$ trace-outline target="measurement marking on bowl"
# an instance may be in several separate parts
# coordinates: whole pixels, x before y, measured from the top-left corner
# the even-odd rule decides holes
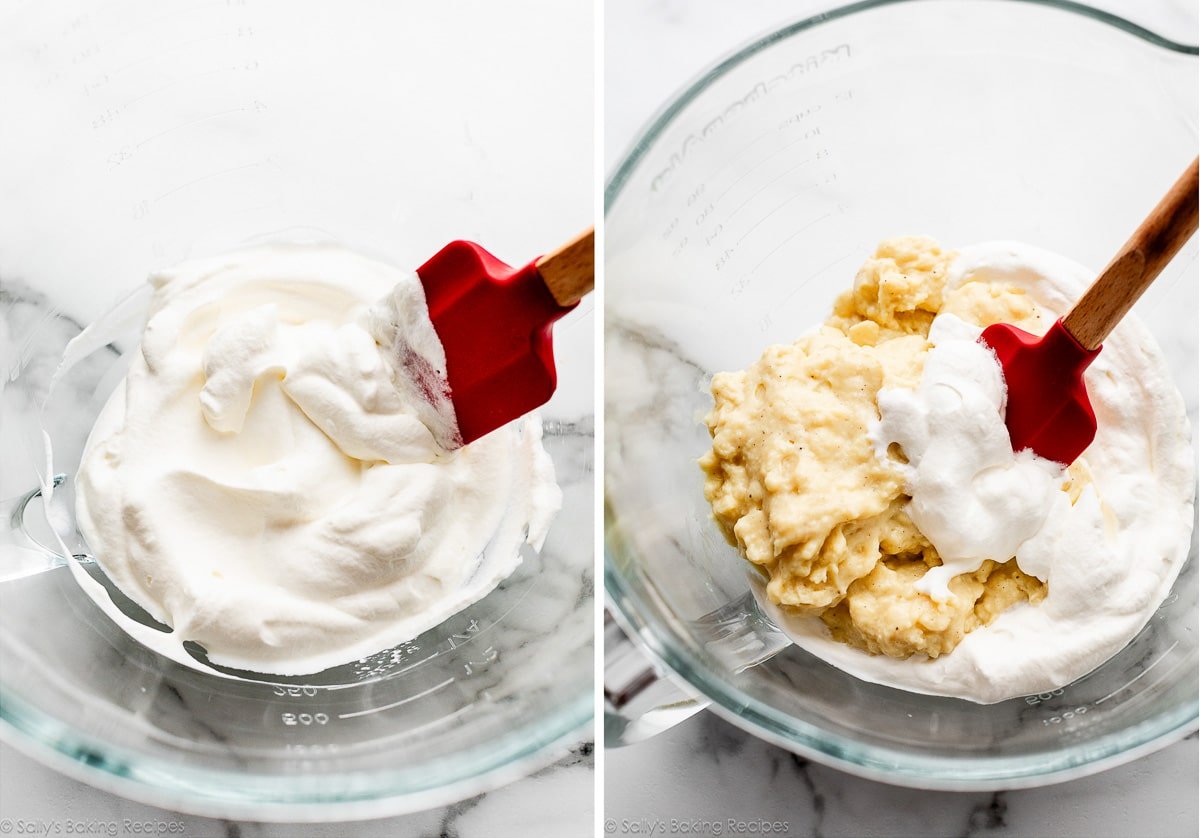
[[[204,175],[182,184],[171,189],[152,199],[152,202],[156,203],[169,196],[181,190],[193,185],[218,176],[234,172],[266,165],[269,161],[265,159],[250,163],[227,168]]]
[[[806,137],[800,137],[790,142],[768,155],[741,175],[714,200],[714,203],[718,202],[723,198],[736,186],[749,175],[774,158],[792,146],[805,141]]]
[[[449,650],[439,650],[428,656],[419,660],[413,662],[399,669],[388,671],[380,671],[377,677],[378,680],[386,680],[390,679],[417,668],[433,660]],[[330,687],[331,690],[352,689],[361,685],[357,683],[352,683]]]
[[[675,151],[667,152],[667,164],[650,180],[650,192],[656,192],[687,160],[689,150],[693,145],[698,146],[727,121],[739,111],[746,111],[748,106],[760,101],[795,77],[802,77],[808,73],[820,69],[828,59],[852,58],[851,45],[844,43],[796,63],[785,73],[754,84],[745,95],[735,99],[724,107],[717,109],[717,116],[698,132],[692,132],[679,143]],[[853,97],[853,88],[834,95],[834,102],[847,101]],[[805,116],[820,110],[820,104],[809,108]],[[796,90],[793,95],[811,95],[810,91]],[[791,124],[790,117],[783,125]]]
[[[340,719],[345,719],[363,716],[392,709],[415,700],[431,694],[453,683],[455,679],[452,677],[422,692],[393,703],[379,707],[345,714],[340,714],[336,717]]]
[[[463,665],[465,672],[467,676],[472,676],[478,673],[485,671],[500,658],[500,652],[490,645],[482,652],[482,660],[472,660],[468,659]]]
[[[756,197],[766,190],[778,184],[778,180],[813,161],[814,160],[806,160],[795,166],[779,174],[773,179],[762,186],[725,217],[726,222],[730,221],[737,213],[751,202]]]
[[[300,754],[309,754],[334,753],[340,750],[338,743],[285,743],[284,747],[286,751],[294,752]]]
[[[143,140],[135,145],[135,149],[140,148],[153,141],[175,131],[190,127],[200,123],[231,114],[243,112],[250,110],[260,110],[261,102],[255,101],[249,105],[220,112],[203,117],[166,129]],[[266,109],[263,105],[261,109]]]
[[[249,62],[245,65],[215,68],[213,69],[179,77],[165,84],[151,90],[125,102],[120,107],[121,111],[147,98],[185,81],[189,81],[220,73],[248,70],[252,69],[251,64],[254,64],[253,69],[257,69],[257,62]]]
[[[721,174],[734,163],[738,161],[744,154],[763,139],[773,134],[778,132],[778,128],[771,128],[761,134],[745,146],[736,152],[720,167],[712,174],[713,178]]]
[[[491,627],[490,625],[481,630],[476,620],[472,619],[464,631],[451,634],[447,640],[448,648],[440,648],[432,654],[395,671],[387,674],[387,677],[395,677],[425,664],[440,656],[459,649]],[[498,619],[502,619],[503,615]],[[456,638],[459,642],[455,642]]]
[[[744,292],[752,277],[759,268],[782,248],[802,233],[821,221],[830,217],[833,213],[826,213],[798,229],[784,239],[763,257],[756,265],[734,284],[731,290],[731,296],[739,296]]]
[[[326,725],[330,722],[330,718],[328,714],[323,712],[312,713],[302,712],[298,713],[288,712],[283,712],[281,715],[281,722],[286,726],[302,726],[307,727],[315,725],[320,726]]]
[[[444,725],[457,719],[458,717],[470,712],[474,709],[472,705],[467,705],[456,710],[440,718],[419,726],[404,731],[403,736],[410,737],[419,731],[428,731],[429,729]]]
[[[1177,646],[1179,641],[1176,640],[1156,659],[1141,672],[1125,684],[1097,701],[1093,702],[1093,706],[1097,706],[1118,694],[1129,687],[1145,675],[1159,663]]]
[[[447,640],[448,648],[443,648],[431,655],[394,672],[388,673],[388,677],[394,677],[424,664],[443,654],[463,648],[468,643],[475,641],[485,633],[503,622],[504,618],[516,609],[536,586],[536,583],[531,583],[507,609],[486,626],[479,628],[477,620],[472,619],[464,631],[452,634]]]
[[[121,32],[107,39],[109,43],[127,37],[130,33],[158,23],[165,20],[179,17],[189,13],[215,7],[226,7],[225,2],[217,2],[181,9],[177,9],[167,14],[151,19],[139,21]]]
[[[109,76],[113,76],[144,63],[164,56],[178,53],[182,49],[207,41],[219,38],[237,37],[236,35],[226,32],[221,32],[208,35],[178,44],[168,49],[134,61],[108,71]]]
[[[442,647],[423,658],[413,661],[398,669],[378,672],[378,677],[382,679],[391,679],[427,664],[437,658],[458,650],[475,641],[489,630],[502,623],[504,619],[518,607],[536,586],[536,581],[531,581],[509,607],[489,624],[480,628],[477,619],[471,619],[464,630],[453,634],[442,643]],[[467,675],[473,674],[469,666],[473,664],[477,669],[494,662],[499,656],[490,657],[490,653],[494,650],[489,646],[483,653],[485,661],[468,661],[463,665],[468,667]],[[327,687],[323,689],[333,690],[354,688],[360,684],[347,684]],[[414,655],[422,650],[415,648],[410,653]]]
[[[804,192],[800,191],[788,198],[768,212],[748,229],[735,243],[735,247],[740,246],[745,239],[757,228],[764,222],[776,214],[781,209],[788,204],[804,196]]]
[[[785,303],[797,294],[811,281],[835,265],[854,255],[855,251],[849,251],[818,270],[803,281],[786,296],[780,301],[778,305]]]
[[[448,648],[441,648],[426,657],[391,672],[385,673],[385,677],[392,678],[417,668],[441,656],[464,646],[482,632],[478,627],[477,621],[472,619],[464,631],[452,634],[447,640]],[[456,644],[455,639],[461,641]]]

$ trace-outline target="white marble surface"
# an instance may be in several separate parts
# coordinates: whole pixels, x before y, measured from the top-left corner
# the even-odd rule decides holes
[[[68,823],[91,827],[94,835],[123,836],[136,834],[124,824],[152,824],[154,829],[171,829],[163,834],[192,838],[418,838],[522,838],[529,835],[590,836],[593,826],[594,761],[590,742],[574,747],[569,755],[530,777],[500,789],[444,808],[405,816],[353,823],[279,824],[218,820],[176,813],[119,798],[63,776],[6,746],[0,748],[0,835],[19,835],[18,826],[36,829],[38,824],[58,825],[59,831],[49,831],[50,836],[66,834]],[[11,832],[3,827],[9,821]]]
[[[400,265],[415,265],[453,238],[476,239],[510,262],[530,258],[588,224],[592,209],[592,101],[576,92],[592,90],[594,17],[590,2],[464,0],[453,4],[301,3],[271,0],[162,4],[122,0],[101,5],[0,2],[0,97],[10,118],[0,137],[0,228],[0,356],[6,366],[23,342],[21,318],[46,318],[52,340],[68,338],[138,284],[154,268],[263,237],[333,238]],[[0,834],[135,834],[146,821],[163,834],[198,836],[454,836],[587,835],[592,829],[594,774],[590,743],[581,740],[566,757],[531,777],[454,805],[416,815],[353,824],[273,825],[194,818],[133,803],[60,776],[8,746],[0,746]],[[565,375],[547,415],[576,439],[559,464],[571,506],[550,538],[579,561],[556,563],[571,579],[553,600],[575,615],[525,607],[526,629],[546,638],[568,638],[583,670],[591,607],[591,505],[592,315],[587,301],[555,330],[558,357],[589,374]],[[32,486],[31,445],[21,432],[19,384],[6,393],[0,449],[0,501]],[[561,122],[531,139],[529,114],[552,106]],[[509,664],[534,655],[540,646],[522,641],[504,659]],[[33,372],[48,375],[56,360],[47,354]]]
[[[705,711],[659,737],[605,754],[605,833],[615,835],[671,835],[670,819],[681,821],[673,834],[721,834],[704,821],[764,821],[786,825],[775,834],[807,836],[1018,836],[1185,836],[1197,834],[1197,735],[1152,755],[1093,777],[1041,789],[992,793],[933,793],[888,786],[847,775],[756,740]],[[836,4],[790,0],[746,0],[737,4],[736,15],[720,0],[607,0],[605,15],[605,165],[610,173],[640,129],[668,99],[700,71],[755,36]],[[1106,0],[1093,4],[1184,42],[1195,42],[1197,7],[1189,0],[1171,0],[1155,4],[1123,0]]]
[[[928,792],[890,786],[850,776],[754,739],[707,711],[660,736],[631,747],[608,750],[605,755],[605,831],[613,835],[634,835],[636,825],[671,820],[764,821],[787,824],[786,830],[775,833],[793,838],[860,838],[918,836],[922,838],[1048,836],[1059,838],[1184,838],[1197,834],[1197,735],[1143,759],[1092,777],[1040,789],[986,793]],[[640,836],[650,834],[642,825]]]

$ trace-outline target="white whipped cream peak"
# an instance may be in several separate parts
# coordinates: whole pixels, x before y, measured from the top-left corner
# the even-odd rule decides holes
[[[977,341],[982,330],[949,313],[936,316],[928,336],[933,347],[926,356],[921,381],[916,389],[884,389],[877,395],[881,417],[872,434],[878,456],[904,473],[910,518],[937,550],[943,564],[927,572],[917,584],[918,590],[942,601],[950,597],[949,581],[960,574],[974,572],[987,559],[1005,563],[1042,530],[1066,476],[1062,466],[1027,451],[1013,453],[1004,419],[1006,391],[1002,371],[993,352]],[[899,444],[909,463],[893,463],[886,450],[892,443]]]
[[[181,643],[196,640],[215,664],[273,674],[305,674],[350,661],[415,637],[488,593],[518,566],[523,542],[539,547],[561,498],[536,417],[529,417],[451,453],[443,449],[428,426],[444,419],[410,387],[406,390],[395,347],[420,355],[428,369],[444,374],[444,360],[415,275],[329,245],[268,245],[183,265],[152,278],[154,293],[140,348],[126,377],[96,420],[78,474],[77,511],[81,530],[105,572],[131,598],[175,631],[168,635],[143,631],[105,607],[131,633],[177,661],[191,662]],[[105,597],[86,574],[75,576],[103,607]]]
[[[463,444],[451,398],[444,348],[429,317],[423,286],[418,276],[414,273],[400,278],[390,292],[371,306],[366,315],[366,328],[390,362],[393,372],[393,381],[405,403],[409,405],[444,450],[455,450]]]
[[[770,602],[757,575],[751,586],[761,607],[792,640],[818,657],[863,680],[914,691],[989,703],[1056,689],[1083,677],[1120,651],[1140,632],[1169,593],[1189,552],[1196,473],[1184,403],[1155,337],[1133,316],[1126,316],[1106,340],[1104,349],[1084,375],[1098,422],[1097,437],[1081,458],[1093,478],[1074,504],[1055,485],[1049,468],[1004,451],[1000,443],[1002,420],[994,375],[999,369],[994,358],[986,364],[964,331],[943,315],[939,316],[922,389],[937,379],[954,381],[964,404],[983,398],[992,408],[977,411],[985,426],[968,443],[951,410],[942,415],[941,394],[931,406],[918,391],[910,395],[903,424],[904,399],[891,401],[892,429],[908,438],[910,462],[928,500],[940,496],[966,516],[961,519],[935,513],[918,527],[948,554],[1007,552],[1020,534],[997,534],[994,526],[1005,519],[1034,534],[1021,540],[1014,553],[1021,570],[1047,582],[1046,597],[1036,605],[1019,605],[1000,614],[991,624],[969,632],[953,652],[935,659],[875,657],[833,639],[819,618],[798,616]],[[962,248],[949,269],[948,288],[968,282],[1003,282],[1024,289],[1041,308],[1044,322],[1054,322],[1089,284],[1095,273],[1061,256],[1017,242],[993,242]],[[978,468],[993,457],[1001,463],[996,486]],[[1049,503],[1036,513],[1023,496],[1050,492]],[[960,434],[958,446],[942,445],[940,434]],[[1011,489],[1018,497],[1003,497],[985,509],[987,498]],[[1026,473],[1029,482],[1013,485],[1012,475]],[[955,482],[953,487],[935,484],[937,478]],[[933,423],[950,423],[949,429],[933,429]]]

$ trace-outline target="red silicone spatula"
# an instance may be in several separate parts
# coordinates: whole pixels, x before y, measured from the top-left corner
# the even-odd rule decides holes
[[[469,443],[547,402],[557,386],[551,339],[552,325],[592,290],[594,281],[594,234],[590,229],[562,247],[516,270],[471,241],[452,241],[418,269],[431,320],[444,347],[451,398],[463,444]]]
[[[984,330],[979,340],[994,350],[1003,370],[1008,393],[1005,419],[1014,451],[1029,449],[1041,457],[1069,466],[1087,447],[1096,434],[1096,419],[1085,388],[1083,373],[1100,351],[1105,338],[1198,227],[1198,157],[1183,174],[1065,317],[1058,320],[1041,338],[1007,324],[995,324]]]

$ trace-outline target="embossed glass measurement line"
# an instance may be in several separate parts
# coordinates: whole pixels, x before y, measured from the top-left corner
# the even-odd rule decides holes
[[[130,34],[147,28],[163,21],[177,18],[187,14],[209,8],[226,6],[225,2],[218,2],[174,10],[169,13],[151,19],[139,21],[111,38],[109,42],[119,40],[126,37]]]
[[[167,129],[149,137],[136,144],[133,148],[140,148],[152,141],[160,138],[170,133],[207,121],[228,115],[245,111],[248,108],[242,107],[227,110],[196,119]]]
[[[242,68],[238,66],[218,68],[180,77],[129,100],[120,106],[122,110],[149,97],[172,87],[182,82],[201,78],[218,73],[237,71]]]
[[[764,256],[748,273],[748,276],[753,274],[769,259],[787,244],[802,233],[816,224],[830,217],[833,213],[826,213],[798,229],[784,239]]]
[[[153,202],[157,202],[185,188],[215,177],[251,168],[255,168],[266,164],[267,160],[261,160],[242,165],[231,167],[206,174],[179,185],[152,199]]]
[[[768,155],[741,175],[726,188],[714,201],[714,203],[721,201],[730,191],[749,175],[786,150],[791,147],[806,140],[804,136],[790,142]]]
[[[854,255],[854,250],[844,254],[833,261],[827,264],[809,276],[784,297],[780,300],[779,305],[787,302],[797,294],[810,282],[837,264]]]
[[[775,180],[769,181],[753,193],[726,216],[726,222],[730,221],[743,208],[764,191],[776,185],[779,179],[814,161],[810,160],[806,160],[791,168],[777,175]]]
[[[444,681],[426,690],[390,704],[355,712],[344,714],[339,714],[337,718],[344,719],[358,717],[388,710],[410,702],[431,694],[445,687],[454,682],[455,678],[449,678]]]
[[[1124,685],[1098,700],[1092,703],[1095,706],[1101,704],[1131,686],[1137,681],[1144,676],[1159,663],[1178,645],[1177,639],[1156,659],[1141,672]]]
[[[768,212],[751,226],[737,241],[735,246],[740,246],[745,239],[757,228],[765,221],[775,215],[781,209],[788,204],[800,198],[806,196],[804,192],[800,191],[787,198],[781,203]]]
[[[109,76],[113,76],[152,60],[177,53],[182,49],[210,40],[220,38],[233,37],[230,32],[221,32],[198,38],[175,45],[171,48],[134,61],[108,71]]]
[[[761,141],[771,135],[777,133],[777,128],[771,128],[760,134],[753,140],[734,153],[729,159],[712,173],[711,177],[715,178],[719,176],[741,159],[744,154],[749,151]]]

